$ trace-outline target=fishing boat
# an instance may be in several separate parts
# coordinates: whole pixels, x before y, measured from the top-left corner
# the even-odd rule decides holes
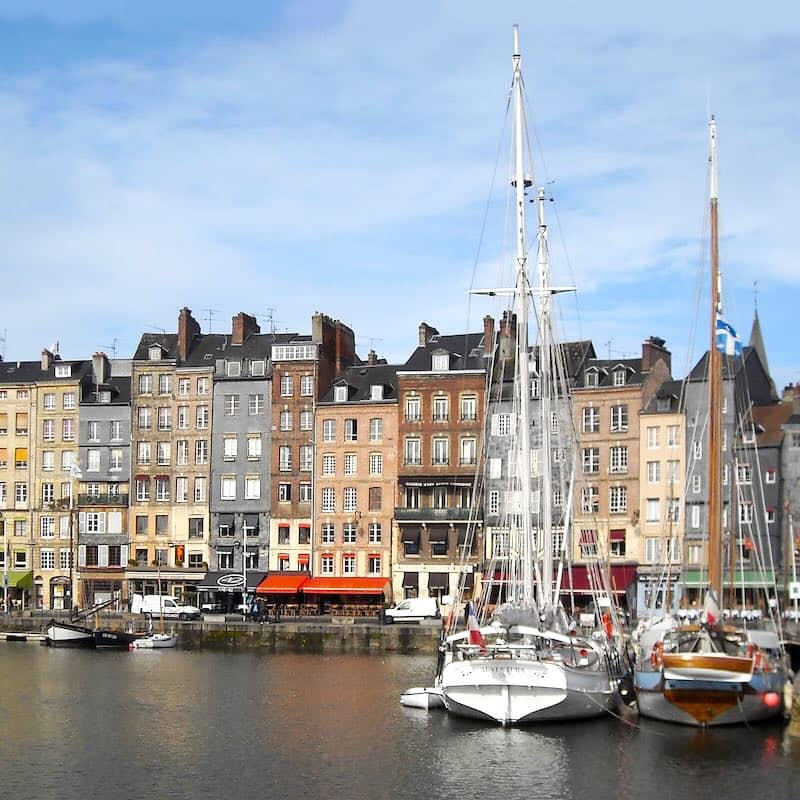
[[[503,472],[508,474],[500,529],[508,544],[501,558],[485,571],[478,600],[465,604],[464,625],[452,615],[444,628],[435,687],[407,697],[430,705],[431,696],[454,715],[508,725],[592,718],[606,713],[617,701],[617,682],[621,674],[619,619],[607,592],[600,592],[606,600],[594,630],[582,630],[571,621],[561,601],[561,583],[571,544],[572,498],[579,452],[574,425],[571,393],[564,367],[564,347],[555,341],[554,296],[573,289],[551,285],[544,189],[536,193],[538,224],[536,269],[539,281],[529,282],[526,222],[527,189],[533,185],[531,158],[527,154],[519,32],[515,25],[513,61],[513,189],[516,282],[512,288],[479,290],[474,293],[508,297],[511,301],[503,319],[514,328],[513,358],[506,359],[509,374],[495,380],[493,368],[487,384],[490,402],[505,403],[512,411],[506,416],[510,446]],[[529,318],[536,322],[537,345],[529,344]],[[534,404],[531,388],[534,375],[539,389]],[[556,495],[568,499],[564,504],[553,502]],[[456,598],[456,608],[462,608],[461,597]]]
[[[93,631],[96,649],[129,649],[132,643],[143,636],[145,634],[135,632],[131,630],[125,630],[105,628],[98,628]]]
[[[745,553],[756,552],[752,536],[739,534],[737,546],[736,521],[756,524],[759,513],[738,514],[740,504],[751,506],[756,498],[745,498],[743,491],[751,482],[749,471],[732,456],[727,461],[732,481],[723,478],[724,439],[733,447],[738,440],[754,440],[752,417],[743,417],[730,436],[723,436],[724,374],[732,384],[742,359],[733,329],[723,320],[718,245],[717,123],[710,119],[710,170],[711,334],[703,381],[707,386],[707,424],[694,424],[700,435],[686,452],[701,453],[707,428],[708,525],[700,592],[704,596],[697,610],[667,608],[659,617],[641,625],[636,636],[637,652],[634,686],[639,713],[650,718],[700,727],[742,724],[778,717],[787,705],[790,673],[780,631],[777,589],[766,563],[758,564],[761,580],[748,575],[751,606],[755,606],[753,592],[761,591],[761,607],[746,611],[736,607],[736,598],[745,599],[744,589],[735,596],[737,581],[744,576]],[[768,544],[759,549],[771,558]],[[686,583],[688,572],[684,568],[680,581]],[[727,502],[724,493],[726,483],[730,492]]]
[[[95,641],[93,629],[80,625],[52,619],[46,624],[44,642],[47,646],[54,647],[89,648],[95,648]]]

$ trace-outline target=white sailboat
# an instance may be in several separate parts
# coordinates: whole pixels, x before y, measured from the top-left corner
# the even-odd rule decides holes
[[[738,611],[722,609],[725,586],[733,588],[743,572],[742,559],[731,534],[727,546],[730,564],[724,564],[723,432],[723,355],[721,349],[731,329],[722,321],[721,284],[718,252],[717,125],[712,117],[710,131],[711,324],[708,362],[708,536],[704,569],[705,599],[701,619],[688,622],[669,609],[658,621],[642,625],[637,634],[637,653],[634,683],[639,713],[650,718],[700,727],[747,723],[776,717],[785,709],[789,678],[788,662],[781,641],[776,588],[763,563],[760,567],[766,611],[733,620]],[[737,517],[738,492],[731,494],[731,521]],[[739,490],[739,470],[734,459],[732,484]],[[727,366],[732,369],[733,357]]]
[[[504,524],[509,548],[500,565],[484,577],[484,588],[477,608],[467,605],[468,628],[457,632],[452,625],[445,629],[436,684],[424,700],[434,694],[452,714],[509,725],[587,718],[604,714],[617,700],[619,625],[615,627],[610,603],[606,608],[607,632],[602,629],[583,635],[569,621],[560,600],[562,570],[571,540],[571,512],[577,448],[565,446],[567,436],[575,443],[570,393],[563,367],[563,351],[555,341],[552,304],[554,295],[571,289],[551,285],[543,188],[537,191],[538,226],[537,287],[530,285],[526,236],[526,188],[534,184],[526,172],[523,88],[518,28],[514,27],[513,69],[514,129],[513,139],[516,248],[516,283],[513,288],[485,290],[478,293],[511,296],[512,306],[507,319],[517,324],[511,393],[514,413],[508,415],[512,428]],[[534,301],[538,345],[532,350],[528,342],[529,311]],[[539,398],[534,411],[531,395],[532,360],[539,386]],[[556,489],[567,502],[557,508],[553,500]],[[502,586],[501,592],[492,592],[492,583]]]

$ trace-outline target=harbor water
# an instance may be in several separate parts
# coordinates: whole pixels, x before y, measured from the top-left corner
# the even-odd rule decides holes
[[[34,645],[0,644],[0,797],[70,800],[93,798],[289,798],[312,797],[373,798],[576,798],[706,797],[789,800],[800,797],[800,740],[788,738],[784,724],[702,731],[644,720],[607,718],[579,724],[503,729],[400,706],[398,699],[404,688],[430,683],[433,664],[431,656],[270,654],[170,651],[111,652],[54,650]]]

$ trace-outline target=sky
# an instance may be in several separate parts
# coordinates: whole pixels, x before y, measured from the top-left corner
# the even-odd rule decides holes
[[[721,263],[726,316],[746,342],[757,306],[772,374],[778,387],[800,379],[800,353],[790,327],[798,309],[800,233],[796,218],[800,169],[800,15],[794,3],[674,2],[653,11],[641,3],[425,2],[379,3],[367,0],[117,2],[113,0],[0,0],[0,338],[5,360],[37,359],[42,348],[58,342],[62,358],[83,358],[98,350],[130,358],[143,331],[176,330],[178,309],[189,306],[205,332],[225,333],[239,310],[255,314],[264,330],[310,332],[312,314],[319,310],[352,326],[361,357],[371,348],[391,362],[403,362],[414,349],[422,320],[446,334],[482,330],[482,316],[503,313],[499,301],[469,296],[470,288],[505,283],[513,247],[506,219],[510,121],[506,113],[511,74],[512,24],[520,24],[534,180],[544,186],[554,283],[577,286],[576,294],[559,296],[561,337],[593,339],[599,357],[636,356],[648,336],[660,336],[673,353],[673,375],[681,378],[706,347],[708,115],[712,110],[719,123]]]

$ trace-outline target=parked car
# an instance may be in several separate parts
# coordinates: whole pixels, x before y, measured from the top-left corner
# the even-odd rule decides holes
[[[185,620],[199,619],[202,611],[196,607],[183,604],[181,600],[169,595],[144,595],[134,594],[131,609],[132,613],[150,614],[154,617],[163,615],[164,617]]]
[[[384,616],[386,623],[420,621],[426,618],[440,618],[440,611],[435,598],[427,597],[429,598],[411,598],[402,601],[395,606],[385,610]]]

